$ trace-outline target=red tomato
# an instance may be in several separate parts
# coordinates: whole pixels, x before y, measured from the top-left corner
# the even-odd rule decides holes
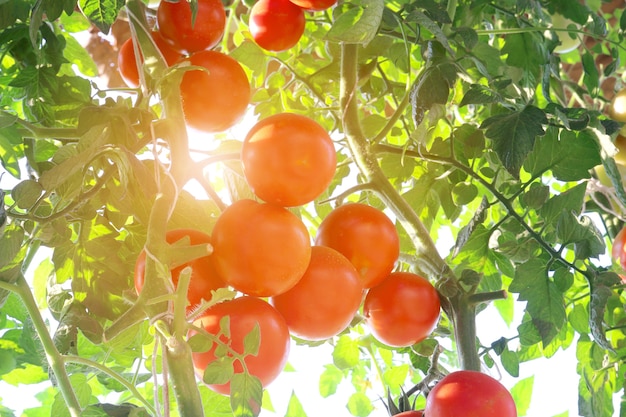
[[[305,17],[304,10],[289,0],[260,0],[250,9],[249,24],[249,28],[252,36],[256,43],[263,48],[270,51],[283,51],[292,47],[298,42],[304,32],[305,24]]]
[[[626,269],[626,249],[624,246],[626,239],[626,226],[615,236],[612,247],[612,255],[613,259],[617,260],[620,264],[623,269]]]
[[[423,417],[423,410],[410,410],[395,415],[392,417]]]
[[[193,54],[189,59],[190,64],[206,68],[209,72],[198,70],[185,72],[180,87],[183,109],[186,121],[189,126],[207,132],[217,132],[225,130],[235,124],[244,115],[250,99],[250,86],[246,73],[236,60],[222,53],[214,51],[204,51]]]
[[[353,203],[340,206],[333,210],[322,222],[318,229],[316,241],[316,245],[332,247],[348,258],[360,273],[365,288],[370,288],[378,284],[390,274],[399,255],[399,239],[396,228],[389,218],[382,212],[370,206],[358,203]]]
[[[192,12],[188,0],[180,0],[176,3],[162,0],[157,8],[157,20],[159,31],[164,39],[175,49],[182,53],[192,53],[212,48],[218,43],[223,36],[226,18],[224,6],[220,0],[198,0],[196,19],[192,23]]]
[[[448,375],[438,382],[428,395],[425,410],[426,417],[517,417],[516,405],[510,393],[500,382],[485,374],[475,371],[457,371]]]
[[[119,50],[118,57],[118,69],[122,78],[126,84],[130,87],[136,88],[140,83],[140,79],[135,56],[134,43],[131,37],[122,44]],[[167,64],[171,66],[181,59],[182,55],[178,52],[172,49],[162,38],[157,31],[153,31],[151,34],[154,41],[164,58]]]
[[[203,328],[210,334],[217,335],[220,331],[220,321],[224,316],[229,316],[230,328],[230,337],[221,336],[220,340],[228,344],[231,349],[241,354],[244,352],[244,338],[258,323],[260,335],[260,343],[257,355],[247,355],[244,360],[250,374],[258,377],[264,387],[273,381],[282,371],[288,359],[290,343],[290,336],[284,318],[268,303],[258,298],[246,296],[217,304],[206,311],[202,317],[194,321],[194,325]],[[201,376],[208,364],[216,360],[216,344],[212,344],[210,351],[193,353],[193,361],[196,372]],[[226,395],[230,394],[230,383],[209,385],[212,390]],[[243,373],[242,364],[236,359],[233,364],[235,373]],[[190,338],[196,332],[191,331]],[[232,357],[232,354],[226,355]]]
[[[437,323],[440,313],[440,300],[437,292],[428,280],[418,275],[406,272],[396,272],[391,274],[379,285],[370,289],[365,299],[363,307],[363,313],[374,336],[380,341],[392,347],[405,347],[419,342],[429,336]]]
[[[181,272],[186,266],[190,266],[192,270],[188,291],[188,300],[190,304],[187,308],[187,312],[191,310],[200,303],[203,299],[210,300],[212,295],[211,292],[225,286],[225,284],[219,277],[214,268],[212,260],[210,256],[198,258],[187,263],[171,269],[171,275],[173,283],[176,287]],[[166,240],[169,244],[173,244],[185,238],[189,238],[189,245],[211,244],[211,240],[210,236],[197,230],[191,229],[177,229],[167,232]],[[146,256],[146,252],[142,250],[135,264],[134,277],[135,288],[138,294],[142,290],[144,283]]]
[[[334,146],[326,130],[316,122],[305,116],[288,113],[284,113],[271,116],[260,121],[250,130],[243,144],[241,157],[247,182],[257,196],[265,201],[288,207],[302,205],[314,200],[326,189],[332,180],[336,167],[336,155]]]
[[[335,336],[346,328],[350,323],[358,309],[362,300],[363,288],[358,273],[352,264],[342,255],[333,249],[320,246],[313,246],[310,263],[304,275],[296,285],[285,293],[272,297],[271,302],[278,311],[285,319],[292,333],[304,339],[311,340],[322,340]]]
[[[212,234],[214,251],[212,255],[216,269],[225,282],[237,290],[247,294],[262,297],[274,296],[290,289],[300,280],[307,268],[311,257],[311,245],[308,230],[299,218],[283,207],[243,199],[235,202],[222,213],[215,224]]]
[[[290,0],[291,2],[304,9],[314,11],[324,10],[329,8],[333,6],[337,3],[337,0]]]

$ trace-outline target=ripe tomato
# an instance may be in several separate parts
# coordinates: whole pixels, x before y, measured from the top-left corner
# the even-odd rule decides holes
[[[222,335],[219,340],[228,344],[231,349],[241,354],[244,352],[244,338],[258,323],[260,335],[260,343],[257,355],[247,355],[244,360],[250,374],[259,378],[264,387],[270,383],[281,373],[288,359],[290,343],[290,336],[284,318],[268,303],[258,298],[246,296],[217,304],[207,310],[203,316],[194,321],[194,325],[203,328],[210,334],[217,335],[220,331],[220,320],[226,316],[230,316],[230,334],[228,338]],[[201,376],[208,364],[218,359],[215,352],[218,345],[214,343],[208,352],[194,352],[192,357],[196,373]],[[209,385],[212,390],[226,395],[230,394],[230,383]],[[233,364],[235,373],[243,373],[242,364],[236,359]],[[193,336],[194,332],[190,331],[189,337]],[[232,353],[226,355],[232,357]]]
[[[180,0],[176,3],[162,0],[157,8],[157,24],[162,37],[175,49],[182,53],[192,53],[212,48],[219,42],[223,35],[226,21],[225,10],[221,0],[198,0],[196,19],[192,23],[192,11],[188,0]]]
[[[423,410],[408,410],[410,411],[405,411],[395,415],[392,417],[423,417]]]
[[[215,224],[212,234],[214,251],[212,255],[216,269],[224,281],[237,290],[247,294],[262,297],[274,296],[290,289],[299,281],[306,270],[311,257],[311,245],[308,230],[299,218],[283,207],[243,199],[235,202],[222,213]]]
[[[333,210],[322,222],[319,226],[315,243],[321,246],[327,246],[337,250],[350,260],[360,274],[365,288],[370,288],[378,284],[390,274],[399,255],[399,238],[394,225],[384,213],[370,206],[358,203],[353,203],[340,206]]]
[[[249,27],[252,37],[259,46],[270,51],[283,51],[292,47],[298,42],[304,32],[305,24],[305,17],[304,10],[289,0],[260,0],[250,9],[249,23]]]
[[[126,84],[130,87],[136,88],[140,82],[140,78],[136,62],[133,39],[129,38],[122,45],[119,50],[118,57],[118,69],[122,78]],[[164,58],[167,64],[171,66],[181,59],[182,55],[178,52],[172,49],[162,38],[157,31],[153,31],[151,34],[154,41]]]
[[[621,267],[626,270],[626,249],[625,245],[626,239],[626,226],[615,236],[612,247],[612,258],[617,261],[618,261]]]
[[[336,155],[333,143],[325,129],[310,118],[300,115],[288,113],[284,113],[271,116],[260,121],[250,130],[243,144],[241,157],[247,182],[257,196],[265,201],[287,207],[305,204],[315,199],[328,187],[334,175],[336,167]]]
[[[428,280],[418,275],[406,272],[396,272],[391,274],[380,284],[370,289],[365,299],[363,307],[363,313],[370,328],[376,339],[392,347],[405,347],[419,342],[427,337],[435,327],[440,313],[440,300],[437,292]]]
[[[209,72],[200,70],[188,71],[184,74],[180,87],[183,109],[187,124],[194,128],[208,132],[217,132],[225,130],[235,124],[244,114],[250,99],[250,86],[246,73],[236,60],[222,53],[215,51],[202,51],[194,54],[188,59],[191,65],[205,67]]]
[[[358,309],[362,300],[363,288],[358,273],[352,264],[342,255],[333,249],[320,246],[313,246],[309,266],[301,279],[293,288],[282,294],[272,297],[271,302],[281,315],[285,318],[291,333],[308,340],[322,340],[335,336],[348,326]]]
[[[188,291],[188,300],[190,304],[187,308],[187,311],[191,311],[196,305],[200,304],[203,299],[210,300],[212,295],[211,291],[225,286],[225,284],[219,277],[214,268],[212,260],[210,256],[198,258],[187,263],[171,269],[171,275],[173,283],[176,287],[181,272],[186,266],[190,266],[192,270]],[[200,231],[192,229],[176,229],[167,232],[166,240],[169,244],[173,244],[187,237],[190,245],[210,244],[211,240],[210,236]],[[134,272],[134,282],[137,293],[140,293],[143,287],[145,279],[144,277],[145,273],[146,253],[142,250],[136,262]]]
[[[620,122],[626,122],[626,87],[617,92],[611,101],[608,112],[610,117],[614,120]]]
[[[475,371],[457,371],[448,375],[438,382],[428,395],[425,410],[426,416],[431,417],[517,417],[516,405],[510,393],[500,382],[485,374]]]
[[[304,9],[314,11],[324,10],[329,8],[333,6],[337,3],[337,0],[290,0],[291,2]]]

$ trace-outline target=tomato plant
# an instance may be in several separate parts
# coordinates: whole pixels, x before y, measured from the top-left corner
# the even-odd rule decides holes
[[[425,411],[427,417],[455,417],[459,416],[474,417],[517,417],[517,411],[515,403],[510,393],[500,382],[486,374],[476,371],[456,371],[446,376],[438,382],[428,395]]]
[[[249,29],[252,36],[256,43],[263,48],[270,51],[284,51],[296,45],[304,32],[305,24],[305,15],[303,9],[289,0],[259,0],[253,6],[250,11],[249,24]]]
[[[330,338],[340,333],[349,325],[360,305],[363,297],[363,288],[358,273],[352,264],[342,255],[333,249],[320,246],[313,246],[309,265],[303,276],[295,286],[287,291],[271,298],[271,303],[285,319],[291,332],[299,337],[309,340],[321,340]]]
[[[395,414],[394,417],[423,417],[423,410],[408,410],[410,411],[405,411],[398,414]]]
[[[193,353],[193,361],[197,374],[203,376],[207,367],[216,362],[227,363],[226,368],[238,375],[245,371],[241,362],[243,360],[249,374],[258,378],[263,386],[267,386],[280,374],[287,362],[289,354],[290,342],[288,328],[282,316],[268,303],[258,298],[245,296],[217,304],[206,311],[203,316],[194,321],[194,325],[219,339],[219,340],[229,347],[225,349],[217,343],[212,343],[209,351]],[[258,345],[253,349],[255,354],[246,354],[246,336],[253,332],[256,326],[258,330]],[[230,394],[230,382],[214,383],[208,382],[209,387],[215,391],[226,395]],[[224,317],[228,317],[229,328],[227,332],[222,331],[220,324]],[[190,331],[190,337],[197,333]]]
[[[626,122],[626,88],[623,88],[614,95],[609,105],[609,109],[608,113],[611,118],[616,121],[622,122]]]
[[[118,68],[122,78],[128,86],[134,88],[138,86],[140,82],[139,70],[137,66],[133,40],[130,38],[122,44],[119,50],[118,57]],[[156,45],[168,65],[173,65],[183,57],[180,53],[173,49],[163,40],[158,31],[154,31],[150,33]]]
[[[296,285],[306,270],[311,257],[311,246],[309,233],[302,221],[283,207],[245,199],[237,201],[228,207],[219,217],[212,232],[214,251],[212,255],[217,271],[227,284],[246,294],[262,297],[273,296],[284,292]]]
[[[282,113],[263,119],[254,125],[244,140],[241,155],[246,180],[256,195],[264,201],[284,206],[298,206],[314,200],[328,187],[335,173],[336,157],[334,146],[326,130],[316,122],[305,116],[289,113]]]
[[[440,300],[436,290],[429,281],[418,275],[406,272],[393,272],[379,284],[368,291],[363,306],[363,314],[374,336],[380,341],[390,346],[399,347],[408,346],[419,342],[429,336],[436,325],[440,315]]]
[[[192,10],[190,4],[187,0],[181,0],[174,2],[164,0],[159,3],[157,10],[157,19],[158,29],[163,38],[175,49],[182,53],[192,53],[212,48],[220,41],[224,32],[226,16],[224,7],[220,0],[198,0],[195,21],[192,17]]]
[[[186,310],[191,311],[204,300],[209,301],[212,296],[212,291],[225,286],[225,284],[218,275],[214,268],[213,263],[210,256],[204,256],[171,268],[171,276],[174,286],[177,286],[181,271],[186,267],[191,267],[192,271],[188,291],[188,298],[189,304]],[[167,242],[172,245],[182,241],[191,245],[211,244],[211,239],[209,235],[200,231],[193,229],[176,229],[167,232]],[[136,261],[134,271],[134,283],[137,293],[141,292],[144,285],[145,277],[146,251],[142,251]]]
[[[319,11],[327,9],[333,6],[337,3],[337,0],[290,0],[291,2],[304,9],[314,11]]]
[[[236,60],[220,52],[214,51],[200,51],[188,58],[189,64],[205,68],[207,71],[198,70],[188,71],[184,74],[180,87],[184,113],[187,124],[193,128],[208,132],[217,132],[225,130],[237,122],[244,115],[250,99],[250,86],[246,73]]]
[[[373,287],[387,277],[392,270],[399,254],[399,237],[394,225],[384,213],[368,205],[357,203],[349,203],[336,208],[323,220],[318,229],[315,244],[322,246],[327,246],[337,250],[349,259],[360,274],[365,288]]]

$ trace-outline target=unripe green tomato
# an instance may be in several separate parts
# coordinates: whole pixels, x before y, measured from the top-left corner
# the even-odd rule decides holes
[[[572,21],[559,14],[551,15],[552,21],[552,27],[555,29],[560,29],[556,33],[560,43],[554,50],[554,53],[560,54],[564,54],[572,51],[576,49],[580,44],[580,38],[577,36],[574,38],[571,37],[569,33],[561,30],[568,29],[568,26],[573,25],[577,25]]]

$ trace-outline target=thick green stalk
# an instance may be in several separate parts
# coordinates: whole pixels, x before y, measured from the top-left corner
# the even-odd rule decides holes
[[[453,322],[461,368],[466,369],[480,369],[480,361],[475,344],[476,336],[475,309],[464,292],[458,285],[458,280],[452,271],[439,254],[427,230],[414,210],[389,181],[379,165],[376,154],[364,135],[361,127],[357,96],[358,70],[358,47],[354,44],[342,44],[341,75],[341,83],[340,96],[343,115],[343,127],[353,158],[365,180],[378,192],[385,203],[395,214],[414,244],[416,251],[417,267],[422,274],[439,282],[445,282],[450,298],[443,300],[442,305]]]
[[[40,312],[28,283],[21,273],[16,282],[16,294],[20,296],[27,310],[44,349],[47,361],[55,376],[59,388],[68,408],[71,417],[81,417],[82,410],[65,368],[65,365],[63,357],[56,348]]]

